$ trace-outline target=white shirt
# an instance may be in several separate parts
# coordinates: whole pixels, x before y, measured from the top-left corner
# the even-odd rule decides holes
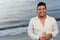
[[[57,23],[55,19],[55,18],[48,16],[47,16],[45,21],[44,26],[42,24],[38,17],[39,16],[32,18],[29,23],[28,31],[28,35],[32,38],[30,39],[37,40],[41,37],[42,37],[44,33],[49,34],[47,33],[52,33],[52,36],[55,37],[58,33],[58,28]]]

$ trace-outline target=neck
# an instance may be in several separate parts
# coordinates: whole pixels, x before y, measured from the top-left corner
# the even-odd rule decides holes
[[[46,16],[38,16],[39,19],[46,19]]]

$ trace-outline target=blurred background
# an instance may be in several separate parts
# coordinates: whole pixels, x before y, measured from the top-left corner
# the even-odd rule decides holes
[[[24,34],[23,35],[20,35],[20,34],[25,33],[26,38],[25,39],[29,39],[27,38],[27,33],[24,32],[27,32],[27,28],[28,28],[29,20],[33,17],[37,16],[37,10],[36,10],[37,8],[37,4],[42,1],[42,2],[45,2],[47,6],[47,9],[48,9],[47,15],[52,16],[52,17],[55,17],[57,21],[58,24],[58,27],[60,28],[60,0],[0,0],[0,37],[2,37],[2,38],[0,38],[1,40],[6,40],[7,39],[8,40],[10,37],[8,38],[8,36],[10,36],[11,35],[12,36],[12,35],[18,35],[17,37],[16,36],[14,36],[15,37],[14,39],[15,40],[15,38],[16,38],[20,40],[19,38],[21,38],[21,40],[23,40],[23,38],[20,37],[24,37]],[[59,40],[60,38],[59,38],[60,37],[60,34],[58,34],[57,38],[55,38],[55,40]],[[9,40],[12,40],[13,39],[13,37],[11,37],[12,39]],[[6,37],[4,37],[5,35]],[[60,30],[60,29],[59,29]],[[20,36],[19,35],[20,35]]]

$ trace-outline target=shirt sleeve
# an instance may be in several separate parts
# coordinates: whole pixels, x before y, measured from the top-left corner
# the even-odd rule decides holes
[[[52,37],[56,37],[58,33],[58,29],[57,22],[54,18],[53,23],[54,21],[53,25],[53,28]]]
[[[32,20],[30,20],[28,30],[28,34],[30,38],[34,40],[38,40],[39,38],[39,36],[35,35],[33,32],[33,27]]]

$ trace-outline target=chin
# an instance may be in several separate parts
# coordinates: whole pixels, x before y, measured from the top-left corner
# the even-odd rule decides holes
[[[41,16],[39,17],[43,17],[45,16]]]

